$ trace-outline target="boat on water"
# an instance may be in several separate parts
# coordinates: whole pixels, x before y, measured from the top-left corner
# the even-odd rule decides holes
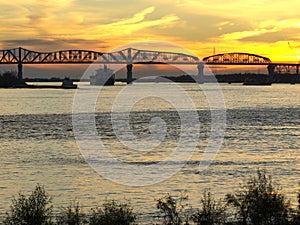
[[[61,88],[66,89],[76,89],[77,87],[77,85],[72,83],[74,82],[67,77],[63,79],[62,83]]]
[[[90,76],[90,85],[96,85],[101,86],[114,85],[115,81],[115,75],[114,71],[110,69],[105,65],[104,68],[97,69],[95,72],[95,74],[96,75]]]

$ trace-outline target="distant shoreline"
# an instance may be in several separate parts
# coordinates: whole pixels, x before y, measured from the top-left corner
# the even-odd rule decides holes
[[[270,77],[265,74],[255,74],[251,73],[245,74],[238,73],[236,74],[226,74],[211,76],[204,76],[204,82],[208,83],[212,82],[216,82],[216,79],[220,83],[243,83],[249,81],[263,82]],[[182,75],[180,76],[157,76],[157,79],[153,78],[154,79],[145,79],[141,78],[138,82],[166,82],[166,79],[175,82],[184,83],[193,83],[196,79],[195,75],[189,76],[191,75]],[[297,75],[285,74],[275,74],[272,80],[272,83],[300,83],[300,79]],[[27,82],[61,82],[64,80],[60,78],[25,78],[24,81]],[[84,80],[76,79],[69,79],[74,82],[78,82],[82,81],[85,82],[89,82],[88,78]],[[118,78],[114,80],[117,82],[126,82],[126,79],[122,78]],[[161,80],[159,78],[161,77],[165,79]]]
[[[204,83],[214,83],[214,82],[231,84],[234,83],[260,85],[265,83],[280,84],[300,84],[300,77],[295,75],[285,74],[275,74],[271,81],[269,81],[270,77],[265,74],[225,74],[227,75],[204,76]],[[24,78],[23,81],[25,83],[18,83],[14,85],[10,86],[0,85],[1,89],[54,89],[73,89],[76,87],[68,87],[60,85],[40,84],[39,85],[33,84],[26,84],[29,83],[36,83],[34,82],[43,83],[63,83],[64,79],[58,78]],[[134,79],[133,82],[144,83],[150,82],[163,83],[167,82],[188,83],[195,83],[197,76],[182,75],[180,76],[157,76],[152,78],[141,78],[138,80]],[[78,82],[82,81],[85,82],[91,82],[88,80],[70,79],[71,82]],[[115,79],[116,82],[121,82],[126,83],[126,79]]]

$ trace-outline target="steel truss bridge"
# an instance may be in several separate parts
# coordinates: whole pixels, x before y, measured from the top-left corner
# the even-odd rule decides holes
[[[199,60],[198,57],[180,53],[166,52],[153,51],[145,50],[140,50],[132,48],[128,48],[120,51],[106,53],[100,52],[81,50],[70,50],[50,52],[38,52],[29,50],[22,48],[14,48],[16,49],[4,50],[0,50],[0,63],[5,64],[16,64],[21,62],[23,64],[63,64],[88,63],[88,64],[96,62],[96,63],[109,64],[121,64],[144,63],[155,63],[178,64],[197,64]]]
[[[104,64],[127,64],[127,81],[131,83],[132,77],[132,65],[141,63],[144,64],[175,64],[198,65],[198,75],[203,77],[203,72],[204,64],[213,65],[267,65],[269,73],[270,77],[276,73],[287,73],[299,75],[299,70],[300,64],[284,63],[272,63],[270,59],[262,56],[246,53],[231,53],[219,54],[206,57],[201,60],[198,57],[181,53],[157,51],[143,50],[133,48],[129,48],[113,52],[107,52],[109,53],[84,50],[68,50],[49,52],[38,52],[19,47],[19,48],[4,50],[0,50],[0,64],[18,64],[18,74],[19,78],[22,78],[22,70],[23,64],[89,64],[93,63]]]
[[[268,66],[269,75],[274,75],[275,73],[280,74],[294,74],[299,75],[300,64],[286,63],[273,63],[269,58],[254,54],[245,53],[241,53],[235,52],[237,53],[229,53],[213,55],[208,57],[203,58],[203,62],[204,62],[209,65],[264,65]]]

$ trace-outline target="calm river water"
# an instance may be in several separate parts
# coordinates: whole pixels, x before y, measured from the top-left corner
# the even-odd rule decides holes
[[[255,174],[257,168],[266,169],[292,201],[296,201],[296,193],[299,189],[300,171],[299,163],[300,155],[300,85],[277,84],[270,86],[244,86],[237,84],[220,86],[225,102],[227,119],[226,123],[227,127],[222,145],[214,161],[206,170],[199,172],[199,164],[210,133],[211,118],[210,110],[205,94],[197,84],[180,84],[181,89],[193,100],[200,124],[199,140],[193,154],[184,167],[168,179],[148,186],[129,186],[117,183],[95,172],[84,159],[75,140],[72,123],[72,109],[75,90],[49,89],[0,89],[0,213],[2,214],[9,209],[11,198],[20,192],[29,193],[37,183],[44,185],[47,191],[53,198],[53,203],[57,208],[68,205],[74,199],[78,200],[83,207],[87,209],[100,205],[105,200],[113,199],[130,202],[139,213],[149,215],[155,212],[156,199],[170,193],[175,195],[186,190],[192,206],[197,207],[204,190],[209,189],[219,198],[238,189],[239,185]],[[140,89],[150,89],[155,85],[155,93],[160,90],[170,97],[176,99],[177,108],[166,100],[151,96],[142,99],[133,106],[130,112],[130,124],[133,133],[142,140],[149,134],[149,120],[160,117],[166,124],[166,137],[160,145],[150,151],[132,151],[125,147],[116,137],[112,128],[111,113],[114,100],[126,86],[121,84],[111,87],[103,87],[95,108],[98,134],[107,148],[121,160],[136,165],[153,164],[163,160],[174,151],[180,136],[180,117],[178,113],[181,110],[188,112],[189,108],[184,108],[185,100],[179,98],[168,83],[148,84],[144,83],[131,85]],[[214,92],[215,86],[208,84],[208,91]],[[88,85],[83,84],[82,90],[90,91]],[[145,216],[140,216],[139,221],[146,221]],[[214,96],[215,100],[222,96]],[[107,168],[111,165],[107,162]]]

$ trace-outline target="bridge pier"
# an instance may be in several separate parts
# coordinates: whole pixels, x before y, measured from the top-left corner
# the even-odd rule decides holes
[[[132,82],[133,74],[132,76],[132,71],[133,65],[131,64],[127,64],[126,68],[127,66],[127,84],[131,84]]]
[[[299,63],[296,67],[296,82],[300,82],[300,76],[299,71],[300,73],[299,68],[300,64]]]
[[[272,84],[274,82],[275,68],[276,66],[272,64],[269,64],[267,68],[268,70],[269,80]]]
[[[198,70],[197,83],[203,84],[204,82],[204,63],[202,62],[200,63],[198,63],[197,68]]]
[[[23,72],[23,67],[22,62],[19,61],[18,64],[18,79],[20,80],[24,79],[22,78]]]

